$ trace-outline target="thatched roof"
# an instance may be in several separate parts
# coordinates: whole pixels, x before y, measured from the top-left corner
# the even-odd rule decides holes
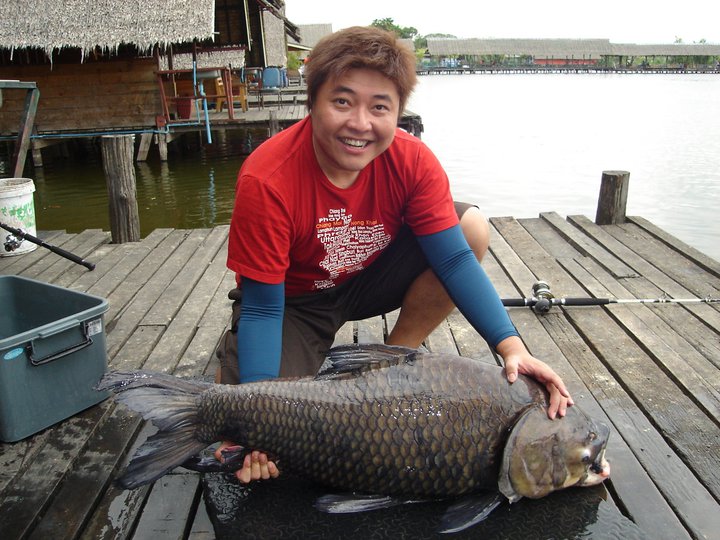
[[[285,3],[284,0],[255,0],[262,8],[270,12],[277,18],[283,21],[285,33],[295,40],[299,39],[299,27],[287,19],[284,14]]]
[[[220,49],[207,51],[203,50],[196,53],[195,58],[197,68],[206,68],[229,67],[234,69],[238,69],[245,66],[245,49],[240,47]],[[172,64],[174,69],[193,69],[193,57],[192,53],[176,53],[172,55]],[[168,71],[170,64],[168,55],[160,55],[159,60],[159,69]]]
[[[181,43],[213,39],[215,28],[215,0],[163,0],[155,2],[145,2],[136,0],[0,0],[0,48],[15,49],[28,47],[43,49],[49,57],[53,51],[68,48],[80,48],[84,53],[99,48],[112,51],[122,44],[133,44],[141,50],[148,51],[156,45],[163,47],[173,43]],[[261,7],[282,21],[287,34],[297,37],[297,26],[284,17],[284,0],[254,0]],[[244,3],[237,0],[238,8]]]
[[[546,58],[598,58],[605,56],[708,56],[720,55],[720,45],[700,44],[677,44],[655,45],[625,44],[613,44],[607,39],[470,39],[428,38],[428,52],[434,56],[466,55],[479,56],[489,55],[524,56],[523,55]]]
[[[468,55],[482,56],[487,55],[525,55],[543,57],[561,57],[598,58],[602,55],[607,54],[610,49],[610,42],[606,39],[590,39],[586,40],[574,39],[437,39],[428,38],[428,49],[430,54],[435,56]]]
[[[616,56],[716,56],[720,55],[720,45],[714,44],[653,44],[649,45],[637,44],[612,44],[612,54]]]
[[[300,40],[289,40],[289,45],[301,45],[310,49],[311,49],[316,45],[319,40],[328,35],[333,33],[332,24],[310,24],[306,25],[298,25],[298,31]]]
[[[30,47],[44,49],[49,56],[54,50],[77,47],[85,52],[98,48],[113,50],[123,43],[132,43],[142,50],[149,50],[156,44],[163,46],[168,44],[213,38],[214,29],[215,0],[163,0],[159,2],[120,1],[114,0],[0,0],[0,47],[12,49]]]

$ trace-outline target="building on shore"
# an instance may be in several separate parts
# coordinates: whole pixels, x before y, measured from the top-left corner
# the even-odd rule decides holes
[[[38,156],[40,148],[64,137],[98,136],[103,134],[128,133],[140,134],[146,137],[166,132],[168,124],[182,119],[182,108],[202,94],[207,97],[206,104],[223,106],[227,88],[243,77],[245,67],[284,66],[287,56],[287,36],[299,40],[298,28],[284,17],[284,0],[168,0],[140,5],[117,0],[98,3],[91,0],[78,0],[72,3],[23,0],[4,12],[0,26],[0,81],[30,81],[36,84],[40,98],[33,118],[32,145]],[[0,100],[0,137],[10,140],[16,136],[26,107],[25,92],[7,83]],[[232,116],[231,98],[228,110]]]
[[[612,43],[607,39],[475,39],[428,38],[427,49],[422,63],[426,67],[459,68],[483,68],[491,65],[520,66],[541,68],[545,66],[593,66],[617,69],[638,65],[647,68],[655,66],[668,67],[688,67],[715,70],[720,59],[720,44],[622,44]]]

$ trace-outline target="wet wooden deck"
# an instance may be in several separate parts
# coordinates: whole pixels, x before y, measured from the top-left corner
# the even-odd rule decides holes
[[[531,352],[551,364],[564,378],[579,405],[612,427],[608,455],[613,467],[607,495],[650,539],[720,538],[720,305],[703,303],[556,308],[541,316],[526,308],[511,308],[511,316]],[[42,248],[18,257],[0,257],[0,274],[18,274],[108,298],[110,308],[105,317],[109,367],[154,369],[184,376],[212,375],[216,367],[213,351],[226,326],[231,306],[226,295],[234,280],[225,266],[228,227],[222,226],[207,230],[157,230],[138,243],[110,245],[108,232],[90,229],[77,234],[45,232],[45,240],[98,264],[92,273]],[[110,482],[135,445],[136,436],[147,429],[136,417],[106,401],[21,442],[0,444],[0,538],[154,538],[210,539],[215,535],[203,503],[199,476],[180,470],[149,486],[133,491],[117,490]],[[669,236],[641,218],[630,218],[626,224],[600,227],[581,215],[564,219],[553,212],[531,219],[494,218],[491,252],[483,264],[503,298],[527,296],[536,279],[547,280],[556,296],[639,298],[668,296],[682,298],[720,295],[720,264]],[[453,314],[428,340],[428,348],[494,361],[492,354],[459,314]],[[344,327],[338,341],[378,342],[382,340],[392,315]]]

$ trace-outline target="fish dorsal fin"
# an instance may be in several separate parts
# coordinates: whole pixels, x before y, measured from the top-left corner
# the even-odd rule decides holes
[[[380,344],[353,344],[335,347],[329,350],[326,358],[325,367],[316,377],[316,379],[323,380],[351,377],[368,370],[381,368],[399,364],[401,362],[413,362],[420,352],[416,349],[405,347]]]

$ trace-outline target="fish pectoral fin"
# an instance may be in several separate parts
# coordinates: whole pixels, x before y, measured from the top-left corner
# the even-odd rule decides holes
[[[504,496],[497,492],[487,493],[487,494],[467,496],[449,507],[443,516],[438,529],[438,533],[452,533],[461,531],[486,519],[490,514],[494,510],[505,500]]]
[[[215,445],[206,449],[202,452],[191,457],[180,465],[187,469],[202,473],[225,472],[234,472],[242,468],[245,456],[252,451],[241,446],[232,446],[224,448],[221,452],[223,457],[223,461],[217,460],[214,454],[216,447]]]
[[[314,506],[320,511],[328,513],[355,513],[394,507],[400,505],[420,502],[422,501],[398,498],[382,495],[367,495],[361,494],[350,493],[346,494],[330,494],[319,497],[315,502]]]
[[[397,364],[403,361],[412,362],[419,353],[418,349],[381,344],[354,344],[335,347],[328,351],[326,359],[331,365],[317,374],[316,379],[326,380],[345,377],[359,374],[367,370]]]

